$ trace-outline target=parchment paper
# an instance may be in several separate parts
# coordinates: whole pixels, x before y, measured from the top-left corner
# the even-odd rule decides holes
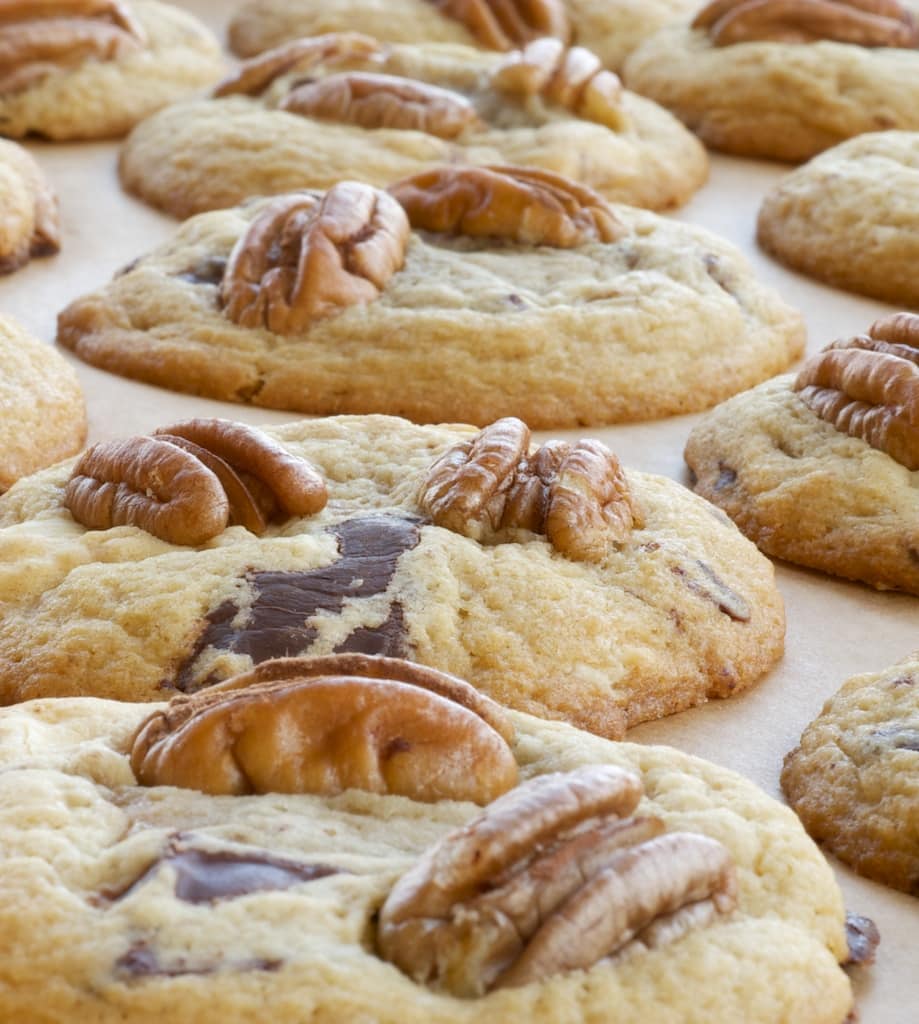
[[[778,781],[782,760],[825,701],[852,674],[883,669],[919,646],[919,598],[876,591],[780,563],[777,567],[778,584],[786,601],[788,623],[786,656],[779,666],[748,693],[634,729],[628,736],[632,741],[669,744],[740,772],[781,800]],[[107,281],[115,270],[171,236],[177,224],[122,193],[116,175],[117,144],[33,144],[29,146],[60,195],[63,221],[63,250],[58,257],[35,261],[12,276],[0,278],[0,310],[21,320],[36,336],[53,344],[56,313],[71,299]],[[790,169],[782,165],[713,156],[710,182],[693,201],[674,216],[723,234],[747,253],[758,274],[805,314],[809,331],[809,354],[837,337],[859,332],[891,307],[826,287],[787,271],[758,251],[754,242],[755,217],[762,195]],[[860,878],[833,861],[849,910],[874,918],[883,936],[876,965],[852,972],[862,1024],[917,1024],[919,1020],[919,900]],[[228,416],[255,424],[287,422],[292,414],[217,402],[169,392],[113,376],[80,363],[66,353],[76,367],[86,393],[90,422],[90,442],[142,432],[187,416]],[[603,438],[628,466],[688,482],[681,451],[697,415],[638,425],[540,434],[538,438],[592,436]],[[191,0],[179,5],[196,13],[222,37],[234,4]]]

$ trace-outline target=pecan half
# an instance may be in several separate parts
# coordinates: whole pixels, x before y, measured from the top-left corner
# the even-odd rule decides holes
[[[562,0],[431,0],[441,13],[464,24],[480,44],[491,49],[508,50],[543,36],[553,36],[567,42],[571,35],[571,26]]]
[[[348,72],[333,75],[295,87],[279,104],[280,109],[306,116],[357,125],[369,129],[385,128],[421,131],[445,139],[455,138],[469,128],[482,124],[472,104],[463,96],[439,87],[394,76],[359,72]]]
[[[919,43],[919,30],[914,15],[898,0],[715,0],[701,10],[692,23],[694,28],[706,28],[714,45],[721,46],[759,40],[789,43],[807,43],[823,39],[871,47],[915,48]]]
[[[909,470],[919,470],[919,316],[903,313],[884,318],[872,325],[868,335],[836,342],[807,361],[792,386],[805,403],[819,416],[844,433],[861,438],[873,447],[885,452]]]
[[[29,88],[55,72],[79,66],[88,60],[107,61],[117,60],[141,49],[147,40],[144,31],[124,3],[113,0],[13,0],[0,5],[0,94],[11,94]]]
[[[264,328],[279,334],[292,334],[307,328],[312,321],[338,314],[351,305],[365,304],[376,298],[392,275],[403,266],[410,228],[404,211],[389,195],[366,184],[342,181],[319,198],[305,193],[280,196],[268,202],[234,246],[226,267],[218,295],[226,316],[243,327]]]
[[[479,432],[474,439],[454,445],[431,466],[419,492],[418,505],[437,525],[485,543],[522,529],[544,534],[559,552],[574,560],[601,561],[614,547],[623,545],[635,525],[640,525],[638,512],[619,461],[601,442],[586,438],[574,444],[550,442],[529,455],[530,433],[524,422],[505,417]]]
[[[367,60],[381,52],[381,44],[373,38],[356,33],[331,33],[313,37],[297,39],[270,50],[242,63],[238,69],[214,87],[213,96],[220,97],[235,94],[260,95],[279,77],[295,70],[305,72],[321,65],[332,65],[353,60]]]
[[[169,543],[195,546],[206,542],[231,525],[239,524],[256,533],[263,532],[269,519],[285,515],[310,515],[322,509],[328,499],[324,482],[306,461],[292,456],[259,430],[233,421],[197,419],[164,428],[158,435],[98,444],[87,450],[77,463],[64,491],[64,503],[78,522],[91,529],[108,529],[114,526],[133,525]]]
[[[490,167],[440,167],[403,179],[387,189],[404,208],[413,228],[435,232],[503,238],[524,244],[569,248],[594,240],[613,243],[625,233],[625,229],[609,205],[591,189],[550,172],[526,168],[494,166]]]
[[[597,765],[568,773],[536,777],[495,801],[476,820],[442,838],[396,883],[381,910],[378,937],[379,952],[416,981],[461,996],[476,996],[497,988],[518,986],[570,970],[586,969],[636,938],[650,946],[677,938],[694,922],[731,912],[737,900],[733,861],[723,845],[706,837],[687,833],[662,834],[664,825],[655,818],[626,818],[640,802],[641,784],[637,777],[612,766]]]
[[[525,99],[539,94],[547,101],[561,106],[584,118],[595,121],[617,131],[627,127],[627,119],[621,103],[622,87],[617,74],[603,69],[600,59],[587,49],[578,46],[567,48],[558,39],[542,38],[531,43],[523,49],[509,53],[492,73],[490,85],[504,94]]]
[[[404,795],[420,801],[469,800],[483,805],[516,784],[517,766],[509,745],[514,730],[502,708],[458,678],[397,659],[347,655],[290,659],[265,662],[246,674],[192,696],[180,696],[143,722],[132,740],[131,767],[142,786],[169,785],[228,795],[274,792],[334,795],[348,788]]]

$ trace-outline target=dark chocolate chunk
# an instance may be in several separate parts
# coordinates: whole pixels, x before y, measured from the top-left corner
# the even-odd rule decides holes
[[[724,613],[736,621],[749,621],[752,613],[749,604],[744,597],[734,591],[724,583],[711,567],[697,559],[695,563],[708,582],[704,583],[690,575],[682,566],[674,564],[670,567],[673,573],[684,580],[688,589],[699,596],[711,601]]]
[[[216,285],[220,284],[223,278],[226,266],[226,258],[208,257],[201,260],[193,266],[171,275],[194,284],[201,284]]]
[[[378,515],[346,520],[329,529],[336,536],[340,557],[325,567],[303,571],[251,571],[245,578],[253,594],[245,622],[238,624],[239,604],[229,599],[210,612],[188,658],[179,669],[174,682],[163,684],[191,694],[218,680],[195,678],[195,662],[208,647],[250,656],[254,664],[278,657],[306,655],[319,634],[310,621],[318,612],[340,613],[346,601],[385,593],[395,573],[400,555],[417,545],[420,537],[418,520],[394,516]],[[406,658],[411,653],[406,640],[402,606],[395,603],[381,626],[356,628],[335,652],[358,652]]]
[[[874,963],[876,950],[880,940],[879,932],[874,922],[869,918],[847,912],[845,926],[848,945],[848,957],[845,965],[864,965]]]

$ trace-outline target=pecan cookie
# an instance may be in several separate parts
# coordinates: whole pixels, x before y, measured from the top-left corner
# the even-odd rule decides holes
[[[32,337],[13,319],[0,315],[0,479],[0,494],[20,478],[75,453],[85,441],[87,426],[82,390],[73,369],[54,349]]]
[[[12,272],[33,257],[52,255],[60,249],[60,230],[57,199],[39,167],[27,151],[14,143],[0,140],[0,274]]]
[[[898,589],[919,595],[919,316],[903,313],[881,318],[865,334],[838,341],[809,359],[797,376],[778,377],[719,406],[693,430],[686,447],[686,459],[696,478],[696,491],[722,508],[765,553],[885,589]]]
[[[914,269],[919,265],[919,208],[911,199],[919,193],[919,134],[912,132],[874,132],[851,140],[831,149],[787,176],[765,197],[758,218],[757,236],[760,246],[788,266],[836,286],[912,308],[919,308],[919,283]]]
[[[887,129],[919,130],[919,52],[918,3],[898,0],[714,0],[701,9],[691,24],[666,27],[646,41],[626,60],[623,73],[628,85],[672,110],[711,148],[731,153],[800,162],[855,135]]]
[[[315,1020],[410,1024],[603,1020],[614,1004],[617,1023],[703,1019],[710,1024],[773,1024],[777,1021],[843,1024],[853,997],[839,962],[848,957],[841,897],[832,872],[791,811],[733,773],[669,748],[615,743],[473,699],[463,681],[394,661],[347,657],[273,662],[258,675],[229,681],[221,692],[154,705],[77,698],[31,702],[0,712],[0,802],[5,859],[0,879],[0,930],[13,952],[0,959],[0,1014],[6,1020],[148,1024],[158,1020],[214,1019],[241,1024],[266,1011],[279,1024]],[[484,771],[483,750],[501,772]]]
[[[207,99],[179,104],[147,120],[128,138],[119,163],[124,186],[154,206],[180,217],[231,205],[255,195],[274,194],[301,187],[325,188],[351,178],[381,186],[439,164],[520,164],[567,175],[615,200],[652,208],[669,208],[685,202],[707,179],[707,158],[701,145],[667,110],[622,89],[618,77],[588,51],[548,37],[504,54],[450,45],[383,44],[368,36],[344,33],[295,40],[246,63]]]
[[[108,138],[123,135],[145,117],[164,106],[216,81],[224,67],[218,43],[198,20],[172,5],[146,0],[7,0],[0,10],[0,135],[19,137],[34,133],[55,140]]]
[[[819,715],[803,732],[799,746],[786,756],[782,776],[782,788],[811,836],[861,874],[919,897],[919,651],[909,657],[881,672],[853,677],[826,703]]]
[[[165,427],[154,435],[95,446],[74,462],[24,481],[0,501],[0,703],[40,696],[90,695],[150,701],[179,692],[192,694],[276,656],[352,652],[398,656],[461,675],[501,703],[617,737],[631,724],[741,691],[767,671],[782,652],[784,618],[771,564],[718,513],[673,481],[624,471],[613,454],[596,440],[533,446],[524,423],[506,419],[479,433],[470,427],[420,427],[392,417],[368,416],[298,422],[270,433],[222,420],[195,420]]]
[[[394,42],[444,42],[502,50],[524,45],[540,35],[552,35],[570,43],[588,46],[610,68],[617,69],[623,60],[641,41],[666,24],[689,17],[698,7],[698,0],[512,0],[511,4],[498,0],[340,0],[333,4],[317,0],[249,0],[235,15],[229,27],[230,48],[241,57],[250,57],[298,37],[346,30],[354,26],[379,39]]]
[[[293,193],[197,217],[182,226],[173,242],[138,260],[108,285],[72,303],[60,314],[58,340],[91,364],[163,386],[238,402],[312,413],[393,413],[424,422],[452,420],[485,424],[502,415],[518,415],[535,427],[562,427],[645,419],[702,409],[785,368],[802,352],[804,328],[800,316],[755,280],[736,249],[705,231],[637,210],[610,206],[581,186],[547,173],[510,168],[442,168],[405,181],[385,193],[355,182],[341,183],[324,194]]]

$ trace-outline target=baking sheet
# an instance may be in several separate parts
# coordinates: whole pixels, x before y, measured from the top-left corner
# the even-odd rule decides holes
[[[670,744],[740,772],[778,798],[781,760],[825,701],[852,674],[882,669],[919,646],[919,598],[877,591],[779,563],[776,574],[787,608],[786,656],[779,666],[748,693],[633,729],[629,740]],[[120,192],[116,171],[117,143],[28,145],[62,199],[63,247],[58,257],[34,261],[21,271],[0,280],[0,310],[21,320],[37,337],[53,343],[56,313],[70,300],[108,280],[120,266],[172,236],[177,223]],[[819,285],[780,267],[757,250],[753,238],[759,200],[789,169],[781,165],[713,156],[710,183],[674,217],[713,229],[743,249],[759,275],[806,315],[810,354],[838,336],[856,334],[892,307]],[[918,1024],[919,1013],[919,900],[860,878],[833,861],[849,910],[874,918],[883,937],[875,966],[852,971],[862,1024]],[[188,416],[227,416],[255,424],[287,422],[293,415],[177,394],[107,374],[79,362],[64,353],[76,367],[87,397],[91,442],[142,432]],[[602,438],[629,466],[688,482],[681,451],[697,414],[639,425],[537,434],[537,439],[590,435]],[[188,0],[180,5],[198,15],[222,37],[234,4],[203,0]]]

